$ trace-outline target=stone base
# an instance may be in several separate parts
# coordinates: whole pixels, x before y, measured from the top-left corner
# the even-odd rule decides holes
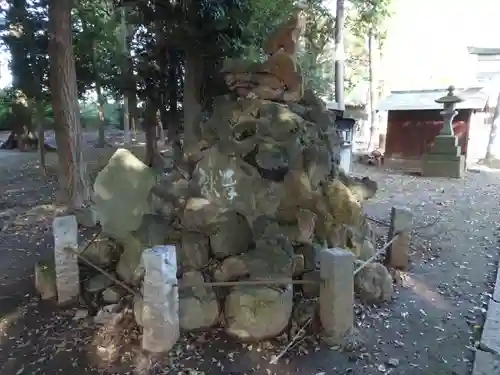
[[[416,159],[407,159],[392,157],[385,156],[383,167],[387,169],[402,171],[408,173],[421,173],[422,167],[422,161],[420,158]]]
[[[465,170],[465,156],[463,155],[456,157],[450,156],[452,157],[446,158],[443,154],[440,158],[434,157],[436,156],[431,154],[425,156],[422,165],[422,175],[428,177],[441,177],[462,178]]]
[[[461,148],[458,143],[457,136],[439,135],[435,138],[432,148],[430,152],[432,154],[442,154],[449,155],[457,157],[461,155]]]
[[[480,351],[476,351],[473,371],[471,375],[496,375],[500,374],[500,357],[497,356],[491,353],[486,352]]]

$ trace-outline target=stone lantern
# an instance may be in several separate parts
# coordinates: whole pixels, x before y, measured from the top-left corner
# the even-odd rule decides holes
[[[435,100],[435,102],[443,105],[444,109],[440,113],[443,118],[444,122],[439,135],[442,136],[454,136],[452,122],[454,118],[459,112],[455,109],[457,104],[464,101],[459,97],[454,94],[454,87],[450,86],[448,89],[448,93],[444,96]]]
[[[454,94],[454,86],[449,86],[447,95],[435,100],[438,103],[443,105],[443,109],[440,113],[443,118],[443,125],[439,133],[427,154],[424,155],[422,166],[422,175],[430,177],[444,177],[461,178],[465,169],[465,157],[462,153],[457,138],[454,134],[453,127],[453,120],[458,113],[456,109],[456,105],[464,100]]]

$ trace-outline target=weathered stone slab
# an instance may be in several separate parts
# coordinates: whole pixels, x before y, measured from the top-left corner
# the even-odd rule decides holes
[[[220,312],[219,302],[215,293],[212,287],[198,286],[200,287],[187,287],[180,290],[179,312],[180,326],[185,330],[193,330],[211,327],[217,322]],[[179,280],[179,284],[203,284],[205,280],[202,274],[196,271],[188,271],[183,274],[182,280]]]
[[[489,351],[500,354],[500,303],[490,300],[489,304],[485,323],[480,343],[480,347],[484,350]]]
[[[78,249],[78,227],[76,217],[72,215],[68,216],[56,217],[53,222],[54,248],[54,254],[56,281],[58,301],[61,305],[72,301],[79,295],[80,289],[78,261],[77,257],[75,253]],[[74,252],[67,251],[66,248],[71,248]]]
[[[320,275],[321,279],[320,292],[320,317],[324,332],[324,337],[327,342],[333,344],[343,345],[345,337],[353,328],[354,320],[354,278],[353,274],[354,268],[354,255],[349,251],[336,248],[334,249],[323,249],[320,254]]]
[[[494,355],[494,354],[482,351],[476,351],[473,370],[471,375],[500,375],[500,357]]]
[[[422,165],[422,174],[427,177],[443,177],[458,178],[462,178],[465,171],[465,155],[460,155],[459,159],[447,161],[447,160],[435,161],[437,160],[428,160],[427,156],[425,156]]]
[[[409,250],[411,237],[410,235],[412,228],[413,215],[410,209],[405,207],[393,207],[391,210],[391,225],[389,229],[388,238],[391,239],[397,234],[397,237],[387,250],[385,262],[387,265],[394,268],[406,270],[409,265]]]
[[[176,251],[175,246],[168,245],[164,246],[156,246],[143,252],[142,257],[145,271],[145,275],[143,287],[143,305],[142,320],[143,328],[142,349],[156,353],[169,351],[177,341],[180,335],[179,312],[179,301],[177,285],[177,268]]]
[[[118,149],[110,159],[107,165],[97,176],[94,185],[94,198],[96,218],[100,223],[104,232],[114,238],[119,240],[139,228],[144,214],[149,212],[149,206],[148,199],[151,189],[156,183],[155,175],[152,169],[145,164],[126,149]]]
[[[46,300],[54,298],[57,296],[57,291],[55,269],[54,264],[38,262],[35,266],[35,286],[37,291],[40,295],[41,299]]]
[[[244,341],[263,340],[277,336],[287,327],[292,313],[293,305],[293,289],[290,284],[282,290],[265,286],[244,286],[232,288],[225,301],[224,314],[226,321],[226,332],[230,335]]]
[[[495,287],[493,296],[493,300],[496,302],[500,302],[500,263],[498,264],[497,273]]]

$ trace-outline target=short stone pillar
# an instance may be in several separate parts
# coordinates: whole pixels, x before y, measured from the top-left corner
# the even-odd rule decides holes
[[[385,264],[390,267],[403,270],[407,270],[409,265],[409,256],[413,216],[411,210],[406,207],[393,207],[391,210],[391,220],[388,235],[388,240],[390,240],[396,235],[397,237],[387,250],[385,260]]]
[[[75,215],[66,216],[56,217],[53,222],[54,250],[55,271],[58,303],[63,304],[71,303],[77,298],[80,292],[80,286],[78,260],[76,253],[78,250],[78,227]],[[67,249],[74,250],[69,252]]]
[[[170,350],[178,340],[180,335],[179,315],[179,305],[177,281],[177,269],[176,250],[175,246],[169,245],[163,246],[156,246],[151,249],[145,250],[142,255],[142,260],[145,271],[143,287],[143,303],[142,320],[143,328],[142,349],[156,353],[166,352]]]
[[[333,249],[322,249],[320,255],[320,276],[321,280],[320,293],[320,318],[323,328],[324,340],[331,345],[344,345],[346,337],[353,328],[354,320],[354,256],[352,252],[341,249],[335,248]]]

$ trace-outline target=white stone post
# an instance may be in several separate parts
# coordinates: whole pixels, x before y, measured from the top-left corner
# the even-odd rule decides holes
[[[320,319],[324,330],[323,335],[325,342],[332,345],[344,345],[346,337],[353,329],[354,321],[354,256],[352,252],[341,249],[336,248],[332,249],[323,249],[320,254],[320,277],[321,281],[320,290]]]
[[[387,250],[385,261],[386,265],[393,268],[404,270],[408,269],[409,263],[410,246],[412,226],[413,217],[410,209],[406,207],[393,207],[391,211],[391,225],[388,232],[388,240],[390,240],[396,235],[397,237]]]
[[[53,222],[54,250],[54,255],[58,304],[64,304],[72,302],[80,294],[80,286],[78,262],[76,254],[66,250],[68,248],[76,252],[78,248],[78,228],[76,218],[73,214],[69,216],[56,217]]]
[[[179,305],[177,281],[177,272],[176,249],[174,245],[166,245],[164,246],[156,246],[143,252],[142,257],[145,273],[143,288],[143,312],[142,317],[143,329],[142,348],[148,351],[157,353],[169,351],[177,341],[180,335],[179,315]]]

